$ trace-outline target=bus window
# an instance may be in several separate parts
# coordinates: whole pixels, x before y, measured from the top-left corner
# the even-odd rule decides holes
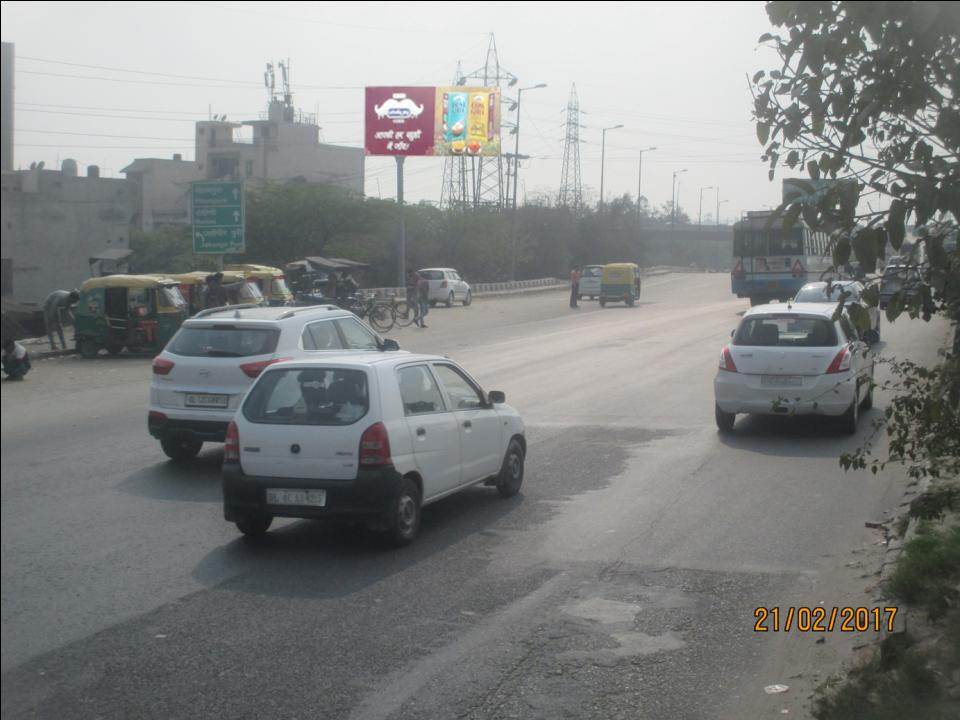
[[[795,226],[786,232],[781,228],[775,228],[770,231],[770,255],[791,256],[803,255],[803,228]]]
[[[749,255],[748,240],[749,236],[750,236],[748,232],[738,231],[734,233],[734,245],[733,252],[735,256],[742,256]]]
[[[768,243],[768,235],[766,231],[754,231],[752,234],[752,243],[750,255],[757,256],[766,256],[768,253],[767,247]]]

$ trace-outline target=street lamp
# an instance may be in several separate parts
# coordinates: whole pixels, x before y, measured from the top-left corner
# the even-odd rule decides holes
[[[605,158],[605,136],[607,131],[623,128],[624,124],[618,124],[618,125],[602,129],[602,142],[601,165],[600,199],[599,206],[602,208],[604,201],[604,180]]]
[[[677,176],[680,174],[688,171],[688,169],[681,169],[679,170],[675,170],[672,175],[671,215],[670,236],[671,244],[672,242],[676,215],[677,193]]]
[[[534,86],[523,88],[518,88],[516,102],[511,105],[510,110],[516,110],[516,122],[513,131],[515,138],[514,165],[512,203],[513,208],[516,209],[519,163],[520,112],[520,109],[522,96],[522,92],[526,90],[538,89],[547,87],[546,83],[541,83]]]
[[[719,216],[720,208],[721,203],[728,203],[729,200],[720,201],[720,189],[718,185],[716,188],[716,214],[715,218],[716,224],[719,228],[720,222],[720,214]]]
[[[639,151],[638,172],[637,218],[638,243],[637,250],[637,261],[640,262],[642,260],[641,255],[642,244],[641,229],[642,217],[641,208],[642,172],[642,161],[643,153],[657,150],[657,146],[650,146]]]
[[[538,89],[548,87],[544,82],[527,88],[518,88],[516,102],[509,108],[516,111],[516,122],[513,131],[515,135],[515,150],[513,160],[514,164],[512,202],[512,214],[511,223],[512,227],[511,254],[511,265],[510,276],[511,280],[515,280],[517,235],[516,226],[517,189],[519,184],[519,163],[520,159],[519,148],[520,126],[520,114],[522,94],[524,90]],[[515,78],[509,85],[516,83]]]
[[[715,189],[714,186],[706,186],[700,188],[699,200],[698,219],[698,231],[702,226],[702,211],[703,191],[711,189]]]

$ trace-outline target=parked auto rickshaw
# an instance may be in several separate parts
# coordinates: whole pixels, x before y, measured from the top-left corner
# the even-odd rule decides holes
[[[266,300],[255,282],[251,280],[247,280],[241,271],[226,270],[219,272],[222,276],[221,283],[227,293],[229,304],[266,304]],[[178,282],[180,291],[188,305],[190,317],[206,308],[207,286],[207,279],[212,273],[204,271],[193,271],[193,272],[169,275],[173,279]]]
[[[641,285],[639,266],[634,263],[613,263],[604,265],[601,282],[599,302],[601,306],[605,306],[607,302],[623,302],[630,306],[634,306],[639,297]]]
[[[286,284],[283,271],[274,267],[252,264],[235,264],[227,266],[226,270],[242,272],[246,279],[255,282],[270,306],[293,305],[293,295]]]
[[[158,275],[113,275],[89,279],[80,286],[80,298],[75,309],[76,350],[85,358],[95,358],[103,348],[115,356],[125,348],[134,353],[159,353],[176,332],[187,315],[187,305],[179,290],[178,283],[174,279]]]

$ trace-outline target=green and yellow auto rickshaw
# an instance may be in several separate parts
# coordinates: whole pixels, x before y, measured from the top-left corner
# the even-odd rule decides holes
[[[294,298],[293,294],[286,285],[283,271],[278,268],[254,264],[235,264],[227,266],[226,270],[242,272],[247,281],[253,281],[258,287],[270,306],[292,305]]]
[[[188,308],[174,279],[159,275],[113,275],[86,280],[80,287],[80,297],[75,310],[76,347],[83,358],[95,358],[103,348],[115,356],[125,348],[132,353],[159,353],[178,329],[187,315]]]
[[[603,266],[603,272],[601,281],[599,301],[601,306],[605,306],[609,302],[623,302],[629,306],[634,306],[639,298],[641,284],[639,266],[634,263],[611,263]]]
[[[266,305],[266,301],[257,284],[251,280],[247,280],[241,271],[232,270],[218,271],[221,276],[220,282],[226,291],[229,305],[244,304]],[[167,276],[177,282],[181,293],[187,303],[190,317],[194,315],[207,307],[207,280],[213,273],[205,271],[195,271],[187,273],[175,274]]]

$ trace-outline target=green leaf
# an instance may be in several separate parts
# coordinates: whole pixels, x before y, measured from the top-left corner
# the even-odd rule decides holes
[[[869,307],[877,307],[879,304],[879,285],[875,283],[866,287],[861,296],[861,301]]]
[[[869,314],[865,307],[856,302],[851,302],[846,304],[847,312],[854,324],[861,334],[871,329],[872,325],[871,319]]]
[[[874,229],[862,229],[856,233],[853,239],[853,251],[862,268],[865,272],[872,273],[876,271],[877,255],[877,249],[876,234],[878,231]]]
[[[904,298],[902,292],[896,292],[888,301],[885,313],[888,321],[893,322],[904,311]]]
[[[753,84],[755,84],[765,75],[765,71],[761,70],[756,73],[755,74],[752,79]],[[761,38],[761,42],[763,41]]]
[[[783,232],[786,233],[794,226],[799,218],[803,206],[799,204],[792,204],[784,215],[783,224]]]
[[[808,173],[812,179],[816,180],[820,178],[820,169],[818,164],[815,160],[810,160],[807,164],[807,169]]]
[[[795,167],[799,162],[800,158],[798,150],[791,150],[788,154],[786,159],[786,163],[791,169]]]
[[[905,237],[905,228],[906,204],[901,199],[894,199],[891,203],[886,224],[886,228],[889,240],[893,248],[898,251],[902,245]]]
[[[766,122],[757,123],[756,130],[757,137],[761,145],[766,145],[769,138],[770,124]]]
[[[847,264],[849,260],[851,252],[851,245],[849,239],[845,237],[839,237],[835,243],[832,250],[833,263],[835,267],[841,268]]]

